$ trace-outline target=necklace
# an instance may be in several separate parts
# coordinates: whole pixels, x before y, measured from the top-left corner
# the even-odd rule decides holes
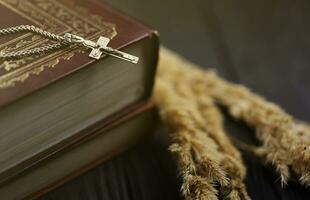
[[[91,54],[90,52],[89,57],[93,58],[98,59],[100,58],[102,54],[105,54],[113,56],[135,64],[138,63],[139,58],[135,56],[126,53],[112,48],[107,46],[111,39],[101,36],[100,36],[97,42],[91,41],[79,36],[67,33],[62,36],[48,32],[37,27],[30,25],[19,25],[21,26],[9,27],[11,28],[0,29],[0,36],[13,34],[21,32],[31,32],[37,34],[54,41],[59,42],[57,43],[25,50],[21,50],[13,52],[5,52],[7,53],[0,52],[0,59],[14,59],[22,57],[25,57],[37,54],[40,54],[66,47],[68,47],[73,44],[81,45],[90,49],[91,49]]]

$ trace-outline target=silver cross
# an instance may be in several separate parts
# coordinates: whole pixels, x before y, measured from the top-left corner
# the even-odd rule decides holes
[[[103,53],[106,54],[119,58],[132,63],[137,64],[139,60],[139,58],[135,56],[126,53],[112,48],[107,46],[110,41],[110,39],[102,36],[100,36],[96,44],[95,42],[82,38],[82,37],[67,33],[65,36],[66,39],[72,42],[79,43],[81,43],[86,47],[91,49],[91,54],[90,52],[89,56],[96,59],[99,59]]]

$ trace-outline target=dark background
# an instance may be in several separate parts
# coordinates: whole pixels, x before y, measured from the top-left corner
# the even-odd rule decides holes
[[[234,82],[242,83],[268,99],[281,105],[286,111],[303,120],[310,121],[310,38],[310,1],[305,0],[188,0],[106,0],[106,2],[160,31],[162,44],[205,68],[215,68],[221,76]],[[180,199],[179,183],[173,159],[167,150],[165,131],[159,130],[140,144],[127,152],[53,191],[41,199],[116,199]],[[248,172],[246,183],[249,194],[254,199],[306,199],[310,197],[310,192],[293,181],[283,190],[276,175],[257,160],[249,155],[243,153]],[[231,136],[250,142],[255,142],[253,138],[253,131],[246,127],[233,121],[226,114],[226,127]]]

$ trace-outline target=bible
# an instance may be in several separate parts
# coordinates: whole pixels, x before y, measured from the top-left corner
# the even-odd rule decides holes
[[[117,121],[135,111],[147,102],[151,94],[157,62],[159,45],[157,32],[129,17],[95,0],[0,0],[0,29],[26,24],[35,26],[59,35],[70,33],[82,36],[88,40],[95,41],[101,36],[109,38],[109,46],[139,57],[139,62],[135,64],[104,54],[99,60],[88,57],[89,49],[80,46],[76,46],[42,54],[11,60],[0,60],[0,197],[2,188],[9,182],[26,173],[63,150],[70,148],[84,138],[88,138],[93,133],[87,129],[97,123]],[[46,38],[30,33],[24,32],[0,37],[0,52],[11,52],[33,48],[50,42]]]

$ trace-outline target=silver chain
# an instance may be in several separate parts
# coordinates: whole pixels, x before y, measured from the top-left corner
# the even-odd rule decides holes
[[[41,54],[45,52],[52,51],[67,46],[71,43],[76,43],[78,42],[74,41],[71,34],[65,34],[64,36],[60,36],[41,29],[37,27],[30,25],[19,25],[21,26],[9,27],[11,28],[0,29],[0,36],[9,35],[22,32],[31,32],[37,34],[54,41],[58,41],[58,43],[54,44],[49,44],[45,46],[33,48],[34,49],[21,50],[14,52],[0,52],[0,59],[12,59],[17,58],[34,55],[37,54]]]

